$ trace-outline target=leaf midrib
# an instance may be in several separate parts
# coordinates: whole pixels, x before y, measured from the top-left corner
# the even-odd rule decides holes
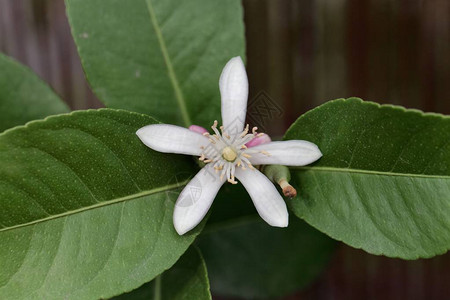
[[[146,0],[147,7],[152,24],[165,62],[166,66],[168,70],[168,75],[175,92],[175,97],[177,101],[178,105],[180,109],[184,124],[187,127],[192,125],[189,114],[187,110],[186,103],[181,89],[169,55],[168,50],[166,46],[164,38],[158,22],[156,16],[151,0]]]
[[[329,172],[348,173],[353,173],[369,175],[391,176],[406,177],[424,178],[429,179],[450,179],[450,176],[446,175],[433,175],[423,174],[401,173],[388,172],[382,171],[366,170],[346,168],[328,167],[303,166],[305,167],[293,167],[292,169],[298,170],[313,171]]]
[[[123,197],[108,200],[92,205],[69,211],[59,214],[54,215],[29,222],[8,227],[0,229],[0,233],[20,228],[37,224],[52,220],[63,217],[69,216],[86,211],[103,207],[131,200],[133,200],[154,194],[171,190],[184,186],[189,182],[189,179],[182,182],[152,189],[150,190],[141,191],[141,192]]]

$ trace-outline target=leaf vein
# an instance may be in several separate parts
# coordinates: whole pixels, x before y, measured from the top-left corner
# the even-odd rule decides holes
[[[186,181],[152,189],[143,191],[139,193],[134,194],[118,198],[108,200],[94,204],[90,206],[84,207],[70,211],[40,219],[21,224],[16,225],[9,227],[0,229],[0,232],[3,232],[19,228],[36,224],[55,219],[79,213],[93,209],[102,207],[118,203],[132,200],[140,198],[146,196],[178,188],[187,184],[189,180],[184,180]]]
[[[146,0],[146,2],[149,14],[155,33],[157,37],[162,54],[167,68],[169,77],[175,93],[175,97],[179,106],[184,123],[186,127],[192,125],[187,109],[184,97],[181,89],[171,61],[165,41],[155,13],[151,0]]]

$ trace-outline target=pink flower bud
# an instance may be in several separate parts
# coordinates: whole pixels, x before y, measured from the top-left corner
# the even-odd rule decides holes
[[[263,144],[265,144],[271,142],[271,139],[269,135],[265,134],[261,135],[263,136],[257,137],[256,137],[251,140],[247,143],[245,145],[250,148],[251,147],[257,146]]]
[[[198,132],[196,133],[202,134],[209,131],[206,130],[206,129],[200,126],[196,125],[191,125],[190,127],[189,125],[189,130],[193,131],[194,132]]]

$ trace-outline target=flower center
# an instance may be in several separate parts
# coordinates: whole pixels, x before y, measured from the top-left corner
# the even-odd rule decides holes
[[[260,153],[266,155],[271,155],[265,151],[257,151],[249,149],[244,145],[254,138],[263,135],[256,132],[257,128],[255,126],[249,133],[249,126],[247,125],[241,133],[237,133],[229,134],[223,126],[219,127],[221,132],[217,129],[218,122],[214,121],[212,128],[215,134],[211,135],[207,132],[203,133],[203,135],[209,138],[210,144],[205,147],[201,146],[202,152],[199,159],[205,163],[212,163],[216,173],[220,173],[221,181],[225,176],[228,182],[236,184],[235,175],[236,168],[240,168],[245,171],[248,168],[252,169],[254,168],[249,158],[251,158],[251,154]]]
[[[229,145],[222,150],[222,157],[229,162],[234,162],[237,156],[237,154],[235,150],[233,150]]]

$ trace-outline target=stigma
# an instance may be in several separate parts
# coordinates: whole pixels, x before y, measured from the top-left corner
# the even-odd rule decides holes
[[[222,150],[222,157],[229,162],[234,162],[237,156],[237,154],[229,145]]]

